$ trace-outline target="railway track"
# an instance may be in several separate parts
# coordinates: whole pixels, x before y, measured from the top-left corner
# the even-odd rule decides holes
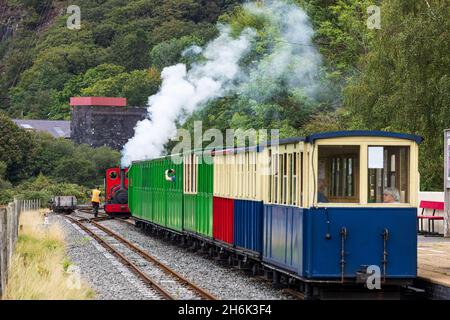
[[[76,215],[74,216],[67,216],[67,219],[78,226],[118,259],[123,265],[131,271],[147,285],[150,290],[154,291],[155,298],[167,300],[217,300],[217,298],[208,292],[197,286],[155,258],[120,235],[98,223],[107,217],[100,217],[91,219],[81,216]]]

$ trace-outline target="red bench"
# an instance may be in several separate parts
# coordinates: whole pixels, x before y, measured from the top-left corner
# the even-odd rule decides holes
[[[434,201],[425,201],[421,201],[419,206],[422,210],[420,215],[418,216],[417,225],[419,234],[426,234],[435,235],[439,234],[435,232],[434,223],[437,220],[444,220],[444,216],[436,216],[436,211],[444,211],[444,202]],[[423,221],[427,219],[428,225],[428,231],[423,230]],[[433,209],[432,215],[423,215],[426,209]],[[419,220],[420,222],[420,230],[419,227]]]

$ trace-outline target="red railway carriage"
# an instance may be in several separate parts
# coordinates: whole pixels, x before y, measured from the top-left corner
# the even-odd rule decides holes
[[[128,168],[122,169],[117,167],[115,168],[111,168],[106,170],[105,184],[105,191],[106,195],[105,202],[105,212],[108,214],[129,214],[130,212],[128,205]]]

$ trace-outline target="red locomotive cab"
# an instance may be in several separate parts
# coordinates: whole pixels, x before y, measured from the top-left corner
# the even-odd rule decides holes
[[[105,185],[105,212],[108,214],[129,214],[130,212],[128,205],[128,168],[122,169],[118,167],[116,168],[111,168],[106,170]]]

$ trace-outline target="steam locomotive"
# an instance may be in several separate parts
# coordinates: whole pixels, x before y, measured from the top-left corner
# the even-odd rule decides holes
[[[128,169],[116,167],[117,168],[110,168],[106,170],[105,185],[105,193],[106,193],[104,210],[108,214],[131,214],[128,205]]]

